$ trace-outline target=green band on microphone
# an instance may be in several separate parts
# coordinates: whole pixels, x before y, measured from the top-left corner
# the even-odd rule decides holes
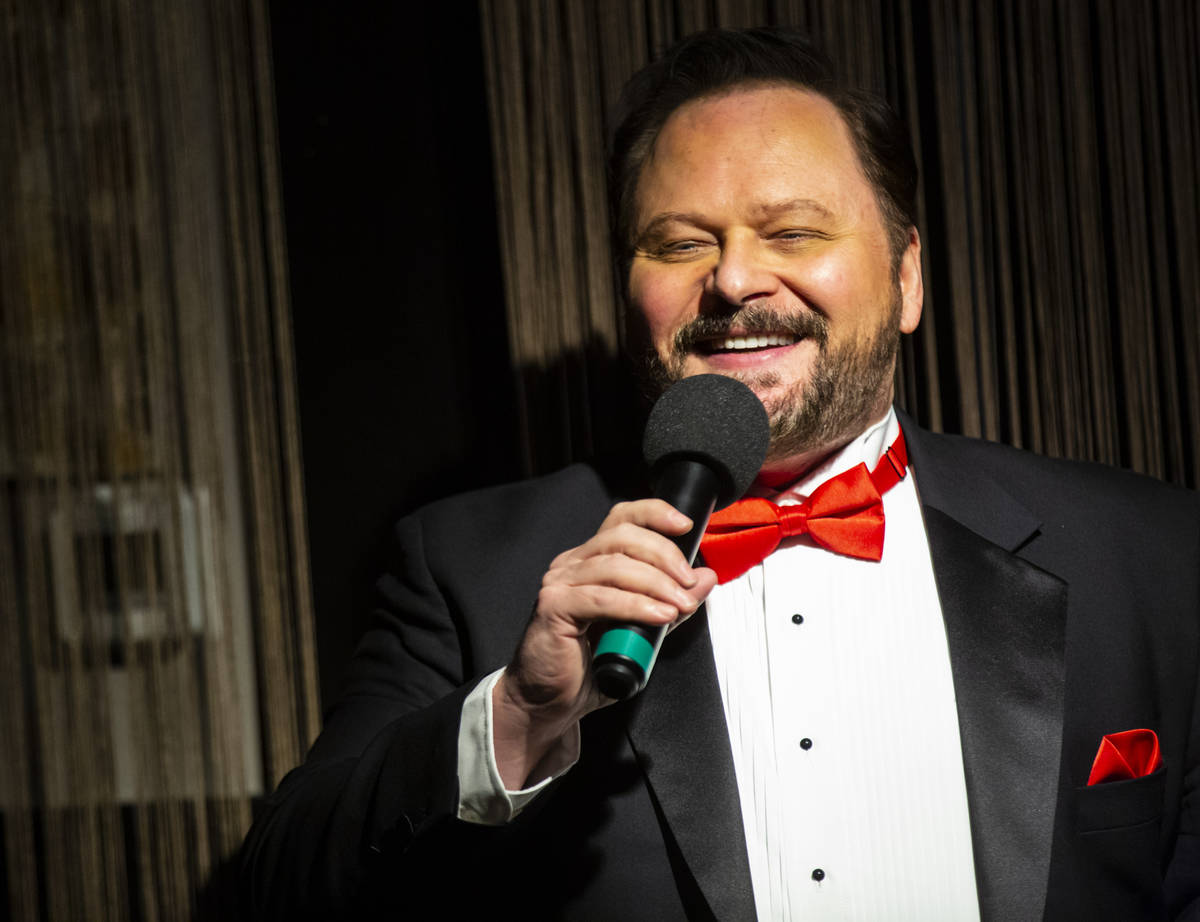
[[[632,630],[623,628],[611,628],[603,634],[594,654],[597,657],[604,654],[613,653],[627,657],[639,665],[645,673],[649,671],[654,657],[654,646],[640,634]]]

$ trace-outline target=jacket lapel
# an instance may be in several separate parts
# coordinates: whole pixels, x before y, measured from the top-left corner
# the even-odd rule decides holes
[[[647,686],[635,702],[628,728],[630,741],[648,781],[664,830],[664,836],[674,840],[679,856],[671,855],[677,878],[690,873],[716,919],[755,919],[755,908],[735,773],[704,609],[675,630],[664,645]],[[683,879],[680,889],[686,897],[687,883]],[[687,867],[675,864],[678,857]]]
[[[1018,550],[1035,542],[1039,521],[990,477],[954,454],[953,444],[929,436],[904,419],[903,423],[924,512],[938,591],[946,625],[957,702],[982,919],[1041,919],[1046,897],[1061,754],[1064,680],[1064,641],[1068,588],[1062,580],[1022,559]]]

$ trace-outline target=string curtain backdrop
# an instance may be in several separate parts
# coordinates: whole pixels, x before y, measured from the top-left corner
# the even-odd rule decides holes
[[[269,40],[264,0],[10,2],[0,7],[0,87],[7,105],[0,148],[0,630],[0,917],[25,920],[235,918],[226,867],[250,821],[251,802],[299,761],[320,722]],[[619,285],[610,267],[602,151],[609,113],[627,76],[676,38],[704,27],[792,24],[809,32],[856,82],[884,93],[909,124],[922,171],[919,220],[925,245],[926,313],[921,329],[903,345],[898,400],[926,424],[1063,455],[1111,462],[1196,487],[1200,420],[1197,240],[1200,10],[1193,1],[795,0],[480,0],[507,319],[525,472],[538,473],[601,451],[631,434],[631,392],[621,374]]]
[[[4,233],[0,237],[0,634],[0,917],[22,921],[233,918],[232,891],[209,883],[237,850],[251,819],[251,803],[300,759],[319,724],[299,458],[265,4],[259,0],[30,2],[4,4],[0,79]]]
[[[838,63],[851,82],[885,95],[909,125],[920,168],[919,227],[923,237],[926,298],[922,327],[904,343],[897,381],[897,401],[931,429],[981,436],[1053,455],[1108,462],[1195,487],[1200,481],[1200,239],[1197,234],[1200,175],[1200,7],[1191,0],[1008,0],[719,0],[691,3],[654,0],[481,0],[511,350],[519,376],[526,469],[539,473],[598,450],[620,432],[623,394],[609,386],[623,328],[609,256],[602,138],[626,76],[676,39],[702,28],[781,24],[803,29]]]

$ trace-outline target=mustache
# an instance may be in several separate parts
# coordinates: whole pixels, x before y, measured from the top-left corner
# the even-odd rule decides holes
[[[755,306],[741,309],[729,314],[698,316],[687,323],[677,331],[673,339],[673,352],[678,355],[691,352],[702,342],[728,336],[734,328],[749,333],[789,333],[800,339],[805,338],[814,340],[823,347],[828,339],[828,320],[822,315],[811,311],[782,313],[768,307]]]

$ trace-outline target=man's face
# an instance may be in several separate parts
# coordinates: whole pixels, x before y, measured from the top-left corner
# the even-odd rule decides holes
[[[842,444],[885,413],[890,402],[898,333],[915,330],[921,311],[920,245],[915,229],[897,266],[873,188],[861,171],[849,131],[835,107],[825,98],[794,87],[752,87],[685,104],[667,119],[643,170],[636,189],[634,254],[629,275],[629,297],[648,335],[648,374],[660,387],[686,376],[709,372],[734,376],[751,387],[767,408],[772,424],[772,442],[765,473],[796,471]]]

